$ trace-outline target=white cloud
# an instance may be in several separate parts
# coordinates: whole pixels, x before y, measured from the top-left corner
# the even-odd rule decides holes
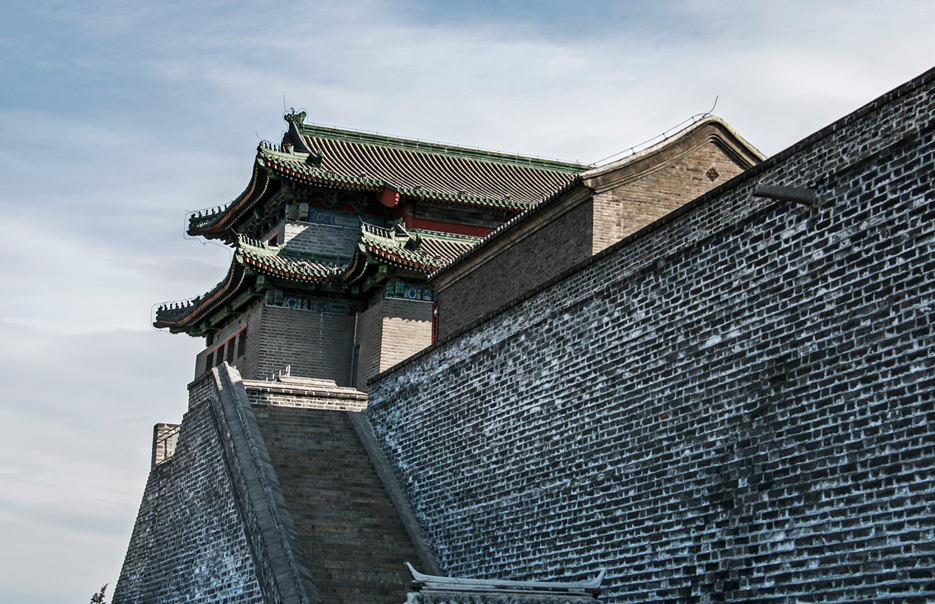
[[[935,52],[935,4],[928,2],[628,2],[571,4],[566,2],[340,2],[285,5],[279,2],[136,3],[85,0],[11,4],[0,27],[0,240],[0,377],[4,384],[0,420],[10,429],[0,445],[0,603],[26,601],[86,602],[102,582],[115,581],[147,473],[152,423],[180,420],[198,341],[150,330],[151,304],[203,294],[225,275],[230,252],[182,239],[184,211],[222,204],[239,194],[249,179],[256,138],[277,139],[283,129],[282,104],[306,109],[314,122],[488,148],[590,162],[640,143],[718,101],[717,112],[762,151],[774,153],[929,68]]]

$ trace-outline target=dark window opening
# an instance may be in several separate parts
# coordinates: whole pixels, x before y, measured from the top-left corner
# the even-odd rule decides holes
[[[238,348],[237,357],[244,357],[246,348],[247,332],[245,328],[239,335]]]

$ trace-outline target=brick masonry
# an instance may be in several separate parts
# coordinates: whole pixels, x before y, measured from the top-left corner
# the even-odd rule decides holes
[[[506,308],[497,309],[371,382],[368,415],[444,571],[454,576],[527,579],[584,578],[607,568],[603,599],[610,602],[817,601],[931,601],[935,596],[935,368],[930,352],[935,342],[931,319],[935,302],[935,206],[931,187],[935,162],[933,72],[929,72],[564,273]],[[750,195],[756,183],[818,188],[821,203],[811,209]]]
[[[196,356],[195,371],[195,378],[199,377],[212,368],[226,361],[239,368],[243,375],[253,377],[255,369],[258,351],[258,342],[250,342],[250,334],[255,335],[256,328],[259,324],[258,320],[262,311],[262,302],[256,302],[254,306],[245,312],[236,320],[225,326],[212,338],[212,343]],[[255,330],[248,330],[252,322]],[[209,354],[212,364],[207,364]]]
[[[287,250],[316,255],[338,258],[349,258],[353,255],[354,249],[360,238],[360,229],[340,226],[323,225],[301,222],[286,221],[283,226],[283,235],[282,240],[286,245]]]
[[[328,604],[403,604],[411,578],[403,563],[419,564],[418,556],[346,413],[312,407],[269,404],[253,406],[275,470],[282,486],[286,504],[289,508],[315,584],[322,601]]]
[[[287,364],[291,365],[292,375],[332,380],[345,387],[350,381],[351,359],[353,344],[355,316],[271,306],[262,306],[261,326],[247,341],[257,343],[256,363],[254,368],[247,362],[248,377],[261,379],[281,369]]]
[[[359,315],[357,332],[358,358],[355,380],[355,387],[359,390],[366,391],[367,380],[429,346],[432,342],[432,322],[433,304],[429,302],[392,298],[383,298]]]
[[[294,604],[338,603],[397,604],[405,599],[410,578],[404,562],[424,569],[424,559],[435,565],[407,505],[402,521],[398,502],[392,501],[386,480],[395,480],[381,452],[376,462],[353,424],[368,401],[365,394],[324,380],[284,376],[274,381],[242,380],[236,370],[223,364],[190,385],[191,399],[174,452],[155,460],[113,602],[252,602]],[[159,423],[153,432],[161,438],[175,427]],[[413,544],[410,533],[420,539],[421,554]]]
[[[268,457],[238,373],[225,365],[190,384],[190,409],[185,415],[173,456],[152,469],[113,599],[114,604],[141,602],[173,602],[314,603],[319,601],[274,473],[267,472]]]
[[[215,366],[225,361],[236,367],[245,379],[263,379],[287,365],[291,366],[292,375],[332,380],[341,385],[349,384],[355,316],[264,305],[262,299],[235,321],[218,332],[211,345],[196,356],[195,372],[196,378]],[[210,367],[205,364],[209,355],[213,359]]]

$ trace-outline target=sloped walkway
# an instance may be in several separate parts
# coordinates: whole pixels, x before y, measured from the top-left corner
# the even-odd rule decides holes
[[[254,411],[314,580],[323,604],[399,604],[405,601],[411,578],[404,562],[419,566],[418,555],[346,412],[271,405],[253,405]]]

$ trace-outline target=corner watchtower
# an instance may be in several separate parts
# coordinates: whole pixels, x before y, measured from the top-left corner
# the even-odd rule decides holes
[[[189,219],[188,234],[220,241],[234,248],[232,264],[223,280],[207,293],[185,301],[160,305],[154,326],[205,339],[205,347],[196,359],[195,377],[224,362],[236,366],[245,379],[262,379],[289,366],[292,376],[324,379],[365,390],[367,379],[430,345],[435,339],[436,294],[426,276],[467,252],[484,236],[572,180],[585,166],[306,124],[304,112],[285,115],[288,128],[280,144],[259,144],[250,182],[242,194],[225,206],[195,213]]]

